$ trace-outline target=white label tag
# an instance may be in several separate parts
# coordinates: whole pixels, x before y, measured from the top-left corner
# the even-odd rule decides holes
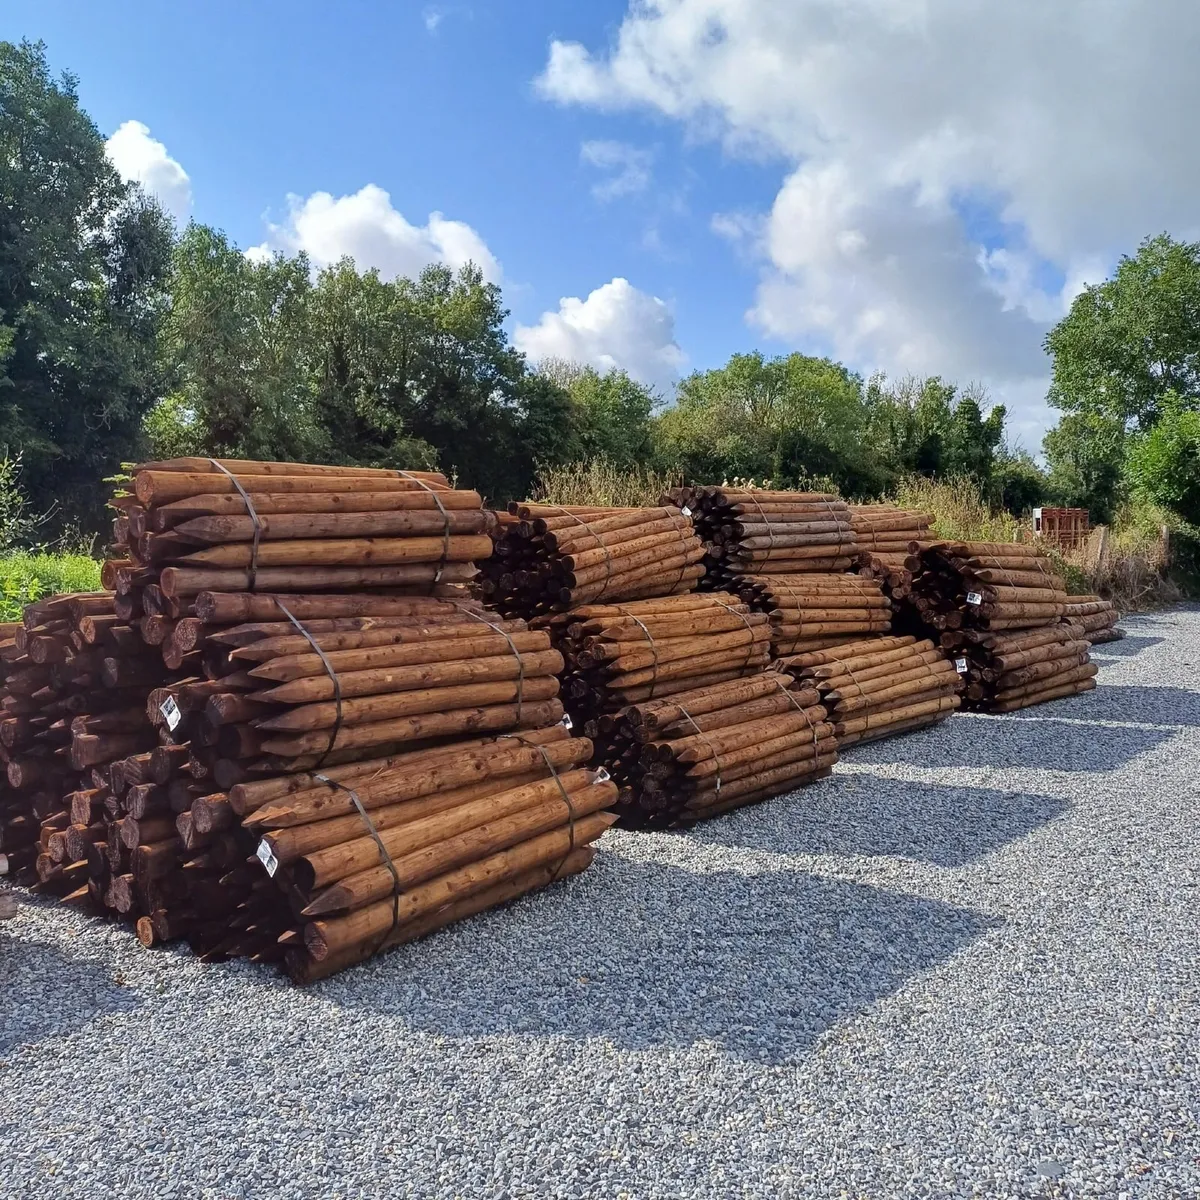
[[[956,670],[959,674],[963,674],[967,673],[968,667],[966,657],[955,659],[955,666]]]
[[[690,506],[684,505],[681,510],[683,515],[691,517],[692,513]]]
[[[273,877],[278,869],[279,863],[268,842],[263,838],[256,849],[256,855],[265,868],[269,876]]]
[[[966,599],[966,603],[973,605],[981,605],[983,598],[981,594],[976,592],[968,592]]]
[[[160,711],[166,722],[168,728],[172,733],[181,722],[182,714],[173,696],[169,696],[160,706]]]
[[[570,714],[564,714],[559,723],[559,724],[568,731],[573,730],[573,722]]]
[[[593,783],[605,783],[611,780],[611,776],[605,767],[600,767],[595,773]]]

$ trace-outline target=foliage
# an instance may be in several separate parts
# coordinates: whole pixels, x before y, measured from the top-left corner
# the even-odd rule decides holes
[[[29,505],[20,481],[21,465],[20,457],[12,458],[0,455],[0,554],[6,554],[30,541],[45,519],[30,512]]]
[[[1056,428],[1047,433],[1043,445],[1050,468],[1048,483],[1049,494],[1060,506],[1088,508],[1092,524],[1109,523],[1122,497],[1125,433],[1119,424],[1107,417],[1090,412],[1064,414]]]
[[[100,564],[90,557],[78,555],[55,555],[17,551],[0,557],[0,621],[18,621],[25,605],[48,595],[100,590]]]
[[[909,476],[902,480],[894,495],[894,502],[901,507],[929,514],[934,518],[932,528],[939,538],[970,541],[987,541],[1008,542],[1020,540],[1023,529],[1022,522],[1005,510],[995,508],[988,504],[975,481],[966,477],[959,477],[947,480],[933,480],[918,476]]]
[[[103,138],[79,104],[74,77],[52,78],[42,44],[0,42],[0,453],[22,454],[30,501],[36,511],[54,510],[53,521],[96,527],[102,518],[103,476],[134,452],[143,416],[159,392],[155,337],[165,308],[172,228],[157,204],[121,181],[105,154]]]
[[[570,404],[568,418],[572,442],[570,449],[579,460],[603,460],[619,468],[631,468],[648,461],[653,451],[651,416],[655,403],[655,394],[622,370],[614,369],[602,374],[593,367],[556,359],[537,364],[538,375],[567,394]]]
[[[592,459],[544,469],[539,478],[534,497],[548,503],[567,505],[598,505],[620,507],[642,507],[658,505],[663,494],[680,482],[678,478],[646,468],[621,468],[604,459]]]
[[[1172,393],[1163,400],[1161,416],[1153,428],[1131,440],[1127,464],[1129,482],[1137,492],[1189,524],[1200,525],[1200,411],[1185,408],[1182,399]]]
[[[1135,256],[1122,258],[1112,279],[1089,287],[1075,299],[1068,314],[1047,336],[1045,346],[1054,359],[1049,402],[1069,413],[1091,413],[1126,429],[1147,429],[1159,420],[1167,394],[1172,392],[1189,404],[1200,402],[1200,243],[1177,242],[1164,234],[1144,240]]]
[[[997,453],[992,466],[989,492],[993,503],[997,503],[1010,513],[1023,516],[1030,514],[1033,508],[1043,505],[1049,493],[1047,477],[1028,452],[1004,447]]]

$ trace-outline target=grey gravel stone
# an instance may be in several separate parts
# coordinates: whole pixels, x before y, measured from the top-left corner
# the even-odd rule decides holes
[[[0,930],[0,1198],[177,1197],[181,1200],[355,1197],[817,1198],[1068,1197],[1193,1200],[1200,1195],[1200,966],[1200,610],[1185,607],[1125,622],[1129,638],[1097,649],[1101,686],[1093,693],[1007,717],[959,716],[935,730],[851,751],[829,781],[682,835],[611,833],[585,876],[300,992],[250,964],[203,967],[182,951],[143,952],[126,932],[34,900]]]

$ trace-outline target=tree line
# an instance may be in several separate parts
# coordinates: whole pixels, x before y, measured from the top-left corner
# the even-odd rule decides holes
[[[1104,520],[1135,488],[1180,513],[1200,504],[1200,485],[1188,484],[1200,444],[1197,365],[1200,295],[1200,248],[1159,238],[1122,262],[1113,279],[1082,294],[1046,341],[1055,365],[1051,399],[1065,414],[1044,445],[1049,469],[1005,443],[1005,410],[978,388],[934,378],[895,381],[862,377],[826,357],[737,354],[724,367],[690,374],[669,401],[617,369],[606,373],[570,362],[529,363],[506,336],[503,295],[474,268],[429,267],[417,278],[388,280],[347,260],[316,272],[303,254],[250,259],[220,231],[195,222],[179,233],[154,201],[116,175],[70,75],[52,77],[42,45],[0,43],[0,460],[19,457],[29,506],[83,532],[101,528],[106,478],[128,460],[189,454],[317,461],[378,467],[437,467],[498,502],[529,495],[546,467],[601,458],[619,469],[647,468],[693,480],[769,479],[779,486],[833,486],[851,498],[886,496],[906,475],[971,479],[991,504],[1020,513],[1041,502],[1079,503]]]

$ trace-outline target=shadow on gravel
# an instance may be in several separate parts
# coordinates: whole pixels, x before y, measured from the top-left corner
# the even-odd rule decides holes
[[[1165,641],[1164,637],[1128,636],[1120,641],[1104,643],[1092,647],[1091,657],[1103,656],[1121,658],[1133,657],[1142,651]]]
[[[845,759],[856,764],[879,765],[914,762],[925,768],[987,767],[996,768],[1025,768],[1094,773],[1115,770],[1174,736],[1169,730],[1125,728],[1117,729],[1093,723],[1094,719],[1158,724],[1193,723],[1145,715],[1134,696],[1125,697],[1125,693],[1175,691],[1179,689],[1101,687],[1077,697],[996,717],[955,716],[939,727],[939,737],[925,739],[917,754],[903,738],[848,750]],[[1192,700],[1194,714],[1200,718],[1194,704],[1200,703],[1200,695],[1181,692]],[[1003,736],[997,732],[997,722],[1009,727]]]
[[[1087,719],[1195,727],[1200,726],[1200,693],[1183,688],[1171,687],[1107,685],[1072,700],[1079,710],[1069,714]],[[1106,731],[1098,728],[1096,735],[1098,741],[1115,733],[1123,740],[1130,730]],[[1036,715],[1040,709],[1025,710],[1031,715]]]
[[[142,1002],[133,990],[115,983],[111,967],[99,960],[69,957],[53,946],[0,937],[0,1055],[21,1046],[39,1043],[53,1036],[74,1032],[98,1016],[136,1009]]]
[[[898,856],[945,867],[962,867],[1032,832],[1066,812],[1069,804],[1055,797],[991,789],[908,782],[865,773],[836,775],[818,789],[808,789],[694,828],[688,835],[702,843],[791,854]]]
[[[520,1035],[588,1040],[602,1038],[631,1050],[711,1042],[743,1060],[778,1064],[803,1055],[828,1028],[897,990],[905,981],[955,954],[1001,921],[990,916],[927,899],[790,871],[747,874],[725,871],[696,874],[671,865],[602,852],[583,876],[452,929],[318,985],[325,998],[345,1007],[391,1016],[413,1030],[446,1037],[477,1038]]]

